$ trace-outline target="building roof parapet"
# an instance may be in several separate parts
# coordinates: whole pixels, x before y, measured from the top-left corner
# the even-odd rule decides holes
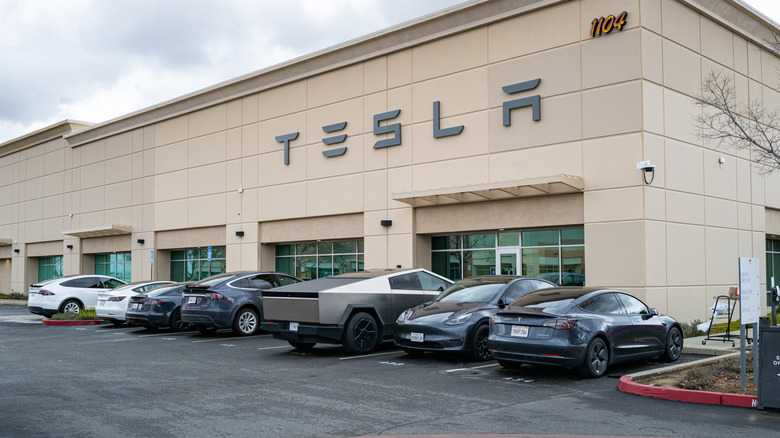
[[[51,140],[62,137],[69,133],[83,129],[91,125],[91,123],[67,119],[5,142],[0,144],[0,157],[16,152],[20,150],[26,149]]]

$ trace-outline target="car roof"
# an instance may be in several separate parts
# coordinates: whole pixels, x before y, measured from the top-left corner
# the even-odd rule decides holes
[[[601,292],[623,292],[614,289],[601,287],[558,287],[554,288],[549,288],[533,291],[517,299],[512,305],[512,307],[533,305],[553,301],[559,301],[568,299],[575,300],[590,294]]]

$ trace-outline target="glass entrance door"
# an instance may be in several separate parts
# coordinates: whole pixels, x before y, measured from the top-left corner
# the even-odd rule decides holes
[[[494,274],[498,275],[519,275],[518,267],[519,265],[519,249],[501,249],[496,251],[496,258],[498,262],[497,270]]]

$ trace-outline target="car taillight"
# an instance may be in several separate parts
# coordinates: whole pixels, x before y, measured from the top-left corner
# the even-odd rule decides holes
[[[577,321],[566,320],[562,319],[552,320],[546,321],[541,325],[544,327],[549,327],[558,330],[566,330],[570,329],[574,327]]]
[[[53,296],[56,294],[52,292],[47,290],[39,290],[38,293],[39,295],[48,296]]]
[[[124,296],[120,296],[122,297],[109,297],[107,301],[115,302],[119,302],[123,301],[126,297]]]
[[[495,315],[491,317],[489,321],[490,325],[493,325],[501,323],[502,321],[501,317],[497,315]]]
[[[227,297],[217,293],[207,293],[205,294],[206,298],[208,298],[214,300],[225,300],[229,299]]]
[[[152,304],[155,305],[163,305],[166,303],[163,301],[158,300],[154,299],[156,300],[152,300]]]

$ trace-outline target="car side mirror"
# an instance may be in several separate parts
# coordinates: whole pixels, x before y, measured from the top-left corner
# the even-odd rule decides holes
[[[650,315],[652,316],[656,316],[660,314],[656,308],[650,308]]]
[[[502,299],[501,297],[500,303],[499,303],[501,307],[505,307],[511,305],[511,304],[514,300],[510,298],[503,297]]]

